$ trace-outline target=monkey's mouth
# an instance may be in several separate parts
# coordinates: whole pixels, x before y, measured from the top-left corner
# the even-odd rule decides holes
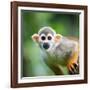
[[[44,43],[43,46],[44,49],[49,49],[50,45],[48,43]]]

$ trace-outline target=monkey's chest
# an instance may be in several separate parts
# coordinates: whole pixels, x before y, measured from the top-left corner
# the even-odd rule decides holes
[[[70,57],[72,53],[72,51],[70,50],[59,50],[61,49],[57,50],[54,52],[53,51],[46,56],[48,57],[47,60],[50,64],[57,64],[66,65],[68,60]]]

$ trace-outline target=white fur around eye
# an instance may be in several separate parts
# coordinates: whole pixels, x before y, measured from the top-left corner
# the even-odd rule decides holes
[[[48,33],[47,38],[50,36],[53,40],[54,37],[50,34],[49,35]]]
[[[46,39],[46,35],[45,34],[41,34],[40,37],[40,39],[38,40],[43,41],[41,38],[44,36]]]

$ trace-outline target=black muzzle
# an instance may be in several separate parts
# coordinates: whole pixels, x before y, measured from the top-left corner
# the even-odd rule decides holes
[[[47,43],[44,43],[43,46],[44,49],[47,49],[51,46]]]

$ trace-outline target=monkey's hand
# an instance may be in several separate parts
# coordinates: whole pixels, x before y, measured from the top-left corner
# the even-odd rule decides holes
[[[67,67],[69,71],[70,74],[77,74],[79,72],[78,69],[79,65],[78,67],[78,52],[75,52],[70,58],[68,61]]]

